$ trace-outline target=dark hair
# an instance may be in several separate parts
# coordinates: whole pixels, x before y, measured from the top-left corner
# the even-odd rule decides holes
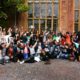
[[[0,44],[0,50],[2,50],[2,46]]]

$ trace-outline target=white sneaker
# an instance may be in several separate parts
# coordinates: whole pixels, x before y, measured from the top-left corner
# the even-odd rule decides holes
[[[20,64],[23,64],[24,62],[25,61],[21,61]]]

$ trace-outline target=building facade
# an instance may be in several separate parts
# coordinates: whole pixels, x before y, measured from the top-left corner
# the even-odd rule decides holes
[[[80,4],[80,0],[25,0],[25,5],[27,5],[31,8],[30,9],[28,12],[24,13],[23,12],[20,16],[19,23],[19,25],[23,26],[23,28],[29,30],[32,25],[37,31],[38,29],[39,33],[41,30],[47,30],[45,29],[55,31],[65,32],[69,31],[72,32],[76,31],[76,32],[80,30],[80,6],[79,2]]]

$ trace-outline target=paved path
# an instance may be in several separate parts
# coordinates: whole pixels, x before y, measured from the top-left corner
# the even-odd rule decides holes
[[[78,62],[71,62],[63,60],[51,60],[51,64],[50,65],[46,65],[42,62],[36,63],[31,63],[33,64],[28,63],[22,64],[22,65],[18,63],[12,63],[4,65],[0,65],[0,80],[80,80],[80,63]]]

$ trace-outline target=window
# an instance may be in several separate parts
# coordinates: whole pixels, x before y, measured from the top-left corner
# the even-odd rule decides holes
[[[28,0],[28,4],[31,8],[28,12],[28,18],[29,22],[28,20],[28,26],[32,25],[36,28],[34,29],[39,29],[39,27],[43,30],[48,29],[49,30],[54,29],[55,32],[58,26],[58,17],[59,11],[58,13],[59,9],[59,1],[61,0]]]

